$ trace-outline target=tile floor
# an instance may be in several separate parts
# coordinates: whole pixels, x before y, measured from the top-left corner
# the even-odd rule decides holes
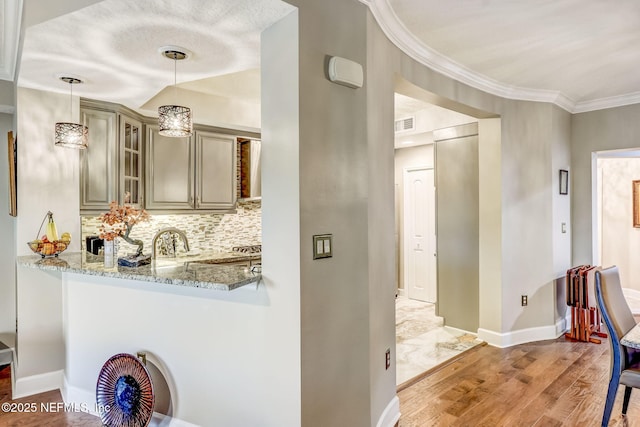
[[[443,327],[443,318],[435,316],[435,305],[398,296],[396,300],[396,384],[399,385],[411,379],[482,342],[474,335]]]

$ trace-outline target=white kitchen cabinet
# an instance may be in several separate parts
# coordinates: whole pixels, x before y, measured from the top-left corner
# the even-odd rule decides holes
[[[128,202],[139,206],[143,203],[143,158],[142,123],[131,115],[123,113],[124,109],[114,104],[87,101],[83,101],[81,111],[82,122],[89,128],[89,139],[87,149],[81,151],[80,168],[80,213],[99,213],[109,209],[109,203],[114,200],[124,204],[125,193],[129,192],[131,196]]]
[[[235,207],[237,182],[236,167],[236,136],[205,131],[196,129],[193,136],[188,138],[174,138],[160,135],[156,125],[147,125],[146,152],[146,185],[145,192],[147,196],[145,207],[149,210],[230,210]]]

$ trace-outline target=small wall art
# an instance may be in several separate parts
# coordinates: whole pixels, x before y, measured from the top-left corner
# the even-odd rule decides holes
[[[11,130],[8,134],[8,155],[9,187],[9,215],[16,217],[17,215],[17,145],[17,138],[15,138],[13,133]]]
[[[632,199],[633,207],[633,227],[640,228],[640,180],[633,180],[632,183],[632,187],[633,201]]]

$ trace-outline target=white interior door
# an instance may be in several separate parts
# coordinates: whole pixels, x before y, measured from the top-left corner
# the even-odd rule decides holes
[[[437,299],[436,246],[435,199],[434,169],[426,167],[422,168],[413,168],[405,170],[404,183],[404,283],[409,298],[424,301],[435,303]]]

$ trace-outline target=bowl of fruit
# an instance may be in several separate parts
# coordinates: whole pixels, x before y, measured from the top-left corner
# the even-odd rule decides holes
[[[53,219],[53,214],[48,211],[38,232],[39,235],[45,220],[48,220],[46,232],[42,237],[29,242],[28,245],[33,252],[39,254],[43,258],[53,256],[57,257],[62,252],[67,249],[71,241],[71,236],[69,232],[64,232],[59,238],[54,220]]]

